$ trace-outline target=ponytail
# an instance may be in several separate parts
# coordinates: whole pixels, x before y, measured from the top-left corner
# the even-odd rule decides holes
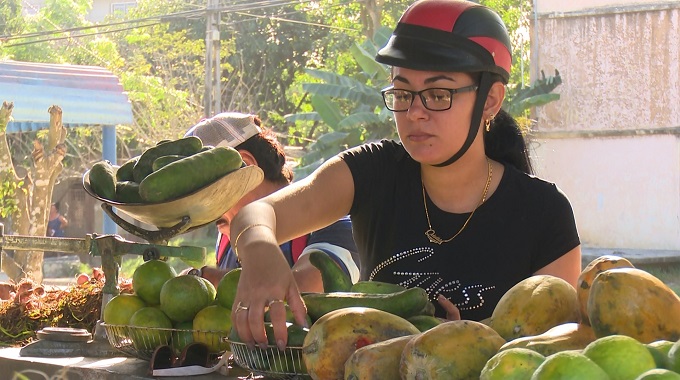
[[[530,160],[525,139],[515,119],[502,108],[492,121],[488,132],[484,131],[484,140],[486,155],[493,160],[512,165],[519,170],[528,174],[533,174],[533,169]]]

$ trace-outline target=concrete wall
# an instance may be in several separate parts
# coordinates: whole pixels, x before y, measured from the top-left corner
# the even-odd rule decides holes
[[[584,245],[593,247],[680,250],[680,1],[580,1],[562,2],[538,0],[532,43],[532,72],[543,69],[547,74],[558,68],[564,83],[555,91],[561,94],[561,100],[537,110],[534,151],[537,173],[556,182],[571,199]]]
[[[619,8],[644,6],[647,7],[655,7],[661,5],[670,5],[677,4],[677,0],[572,0],[568,1],[546,0],[536,0],[535,2],[537,13],[542,14],[553,12],[561,13],[563,12],[586,11],[590,12],[602,8]]]

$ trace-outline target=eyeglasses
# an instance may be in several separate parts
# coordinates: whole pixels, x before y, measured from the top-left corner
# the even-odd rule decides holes
[[[389,87],[381,91],[387,109],[394,112],[403,112],[407,111],[413,103],[416,96],[419,96],[425,108],[432,111],[442,111],[450,109],[452,105],[453,95],[457,93],[476,91],[478,88],[477,84],[456,89],[438,88],[429,88],[417,92],[403,89],[396,89]]]

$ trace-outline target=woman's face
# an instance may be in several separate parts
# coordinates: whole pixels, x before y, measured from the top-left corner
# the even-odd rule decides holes
[[[405,148],[416,161],[428,164],[437,164],[445,161],[459,151],[468,135],[472,112],[476,95],[476,91],[467,91],[453,94],[451,108],[443,111],[433,111],[425,108],[420,97],[416,96],[408,111],[394,113],[398,134]],[[475,84],[471,76],[465,73],[422,71],[394,67],[392,84],[395,89],[409,90],[416,92],[431,88],[458,89]]]

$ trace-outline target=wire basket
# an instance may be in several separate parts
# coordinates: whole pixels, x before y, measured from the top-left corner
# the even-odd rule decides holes
[[[158,346],[165,345],[173,346],[178,353],[186,345],[193,342],[201,342],[206,344],[209,348],[212,355],[218,356],[226,352],[229,347],[229,343],[227,339],[227,333],[223,331],[209,331],[163,328],[141,327],[125,325],[117,325],[103,324],[109,342],[113,347],[130,356],[136,357],[145,360],[150,360],[154,351]]]
[[[303,359],[302,347],[287,347],[282,351],[275,346],[269,346],[265,349],[257,348],[251,349],[244,343],[229,341],[234,362],[239,366],[253,372],[253,374],[275,379],[311,379],[307,372]]]

